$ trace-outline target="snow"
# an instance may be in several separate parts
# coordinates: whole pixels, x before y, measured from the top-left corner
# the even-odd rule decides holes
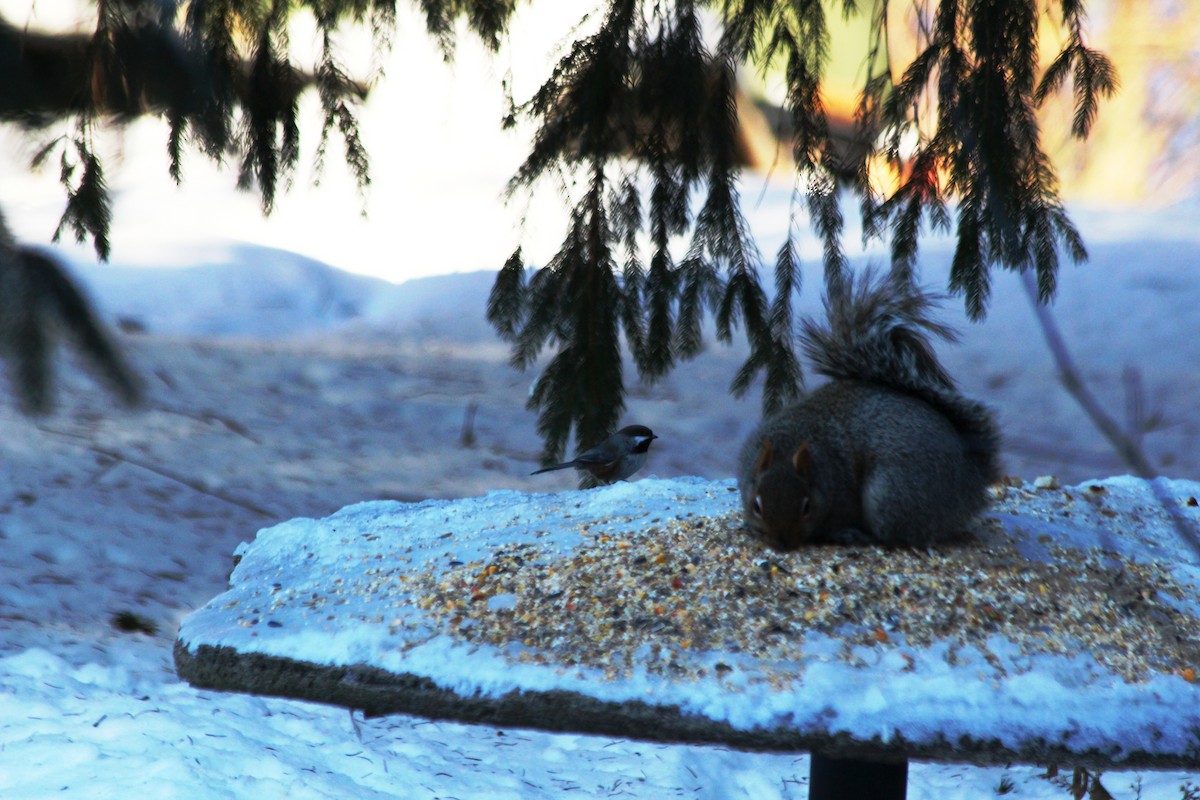
[[[471,497],[502,489],[545,492],[570,488],[570,474],[530,475],[540,446],[525,401],[531,376],[510,370],[505,349],[478,322],[491,278],[485,274],[429,278],[417,288],[361,281],[299,256],[259,247],[219,242],[170,254],[171,269],[146,270],[145,264],[73,265],[108,317],[141,320],[148,333],[123,340],[149,384],[149,404],[135,413],[117,410],[68,355],[60,365],[61,409],[41,422],[22,418],[0,392],[4,465],[0,486],[0,796],[126,797],[139,788],[156,797],[558,797],[806,797],[807,758],[458,725],[399,716],[370,719],[315,704],[195,690],[175,677],[170,651],[181,619],[225,590],[236,546],[286,519],[324,517],[363,500]],[[1143,439],[1152,456],[1172,477],[1200,479],[1193,310],[1200,301],[1200,272],[1191,261],[1190,231],[1178,220],[1084,219],[1094,264],[1064,270],[1056,312],[1089,380],[1109,408],[1122,408],[1123,366],[1142,370],[1148,412],[1161,411],[1163,421]],[[997,277],[993,310],[985,324],[965,328],[962,346],[942,351],[966,389],[999,407],[1009,439],[1008,471],[1026,478],[1053,473],[1072,483],[1124,470],[1060,389],[1009,275]],[[654,387],[633,383],[626,417],[647,423],[659,434],[646,471],[664,477],[729,478],[729,440],[740,441],[754,421],[756,398],[734,401],[724,392],[741,352],[716,346]],[[988,797],[1009,781],[1017,797],[1066,798],[1061,778],[1045,779],[1040,768],[913,764],[910,798]],[[1113,772],[1103,782],[1118,797],[1177,800],[1186,774]],[[862,693],[864,718],[846,724],[869,726],[868,712],[907,702],[889,689]],[[155,634],[118,632],[108,620],[127,609],[157,625]],[[260,326],[260,296],[291,312],[285,325]],[[1172,547],[1171,533],[1150,528],[1125,546],[1154,554],[1155,537]],[[478,403],[474,447],[459,444],[468,404]],[[1116,703],[1088,712],[1102,723],[1139,709]],[[1051,701],[1064,690],[1033,675],[1028,688]],[[935,241],[924,263],[926,280],[936,284],[941,266]],[[808,263],[805,308],[812,310],[819,267]],[[964,718],[988,708],[985,697],[964,697]]]
[[[418,610],[413,594],[377,575],[413,574],[451,560],[474,562],[507,545],[535,542],[546,560],[582,546],[579,525],[586,522],[590,535],[617,534],[654,521],[723,516],[738,506],[733,481],[646,479],[597,490],[530,495],[503,490],[464,500],[357,504],[322,520],[298,519],[261,531],[252,544],[241,546],[230,589],[184,620],[179,637],[192,653],[201,644],[331,665],[361,664],[424,677],[461,696],[498,698],[514,691],[570,691],[611,703],[639,700],[724,722],[742,730],[782,728],[890,740],[897,730],[912,744],[933,743],[939,738],[993,740],[1017,752],[1033,741],[1068,741],[1073,749],[1120,754],[1141,751],[1164,755],[1200,752],[1197,687],[1177,675],[1158,675],[1143,683],[1128,683],[1087,656],[1026,655],[1000,636],[988,640],[988,651],[964,649],[948,664],[946,642],[925,651],[906,649],[910,659],[865,670],[832,657],[840,642],[814,632],[805,636],[807,655],[790,669],[797,677],[783,690],[755,676],[764,669],[729,651],[673,654],[682,664],[716,660],[737,664],[750,678],[734,691],[719,681],[678,681],[638,669],[628,677],[608,680],[601,669],[515,663],[497,647],[450,638]],[[1080,513],[1024,532],[1032,544],[1046,537],[1061,545],[1100,547],[1094,520]],[[1145,482],[1118,479],[1098,484],[1115,497],[1110,511],[1126,506],[1154,507],[1156,498]],[[1165,542],[1176,539],[1169,517],[1143,515],[1137,538]],[[1193,573],[1200,558],[1182,543],[1155,558]],[[1178,482],[1163,488],[1176,498],[1200,495],[1200,483]],[[1025,518],[1010,521],[1012,530],[1024,531]],[[1000,672],[1012,678],[980,680]]]
[[[170,654],[180,620],[225,590],[235,548],[285,520],[360,513],[359,500],[477,497],[498,489],[542,492],[571,487],[568,473],[529,477],[540,447],[525,402],[532,375],[515,373],[482,315],[492,273],[442,274],[496,269],[518,241],[513,225],[522,208],[501,208],[499,192],[525,153],[527,129],[483,140],[504,111],[498,81],[510,65],[517,81],[541,75],[544,40],[489,62],[471,44],[460,47],[455,70],[429,69],[428,39],[405,17],[392,74],[421,73],[422,82],[386,82],[373,95],[362,126],[376,176],[365,219],[346,173],[332,164],[317,191],[303,169],[271,218],[262,220],[255,196],[233,192],[234,176],[191,156],[182,190],[167,181],[162,126],[141,122],[126,129],[108,176],[116,198],[112,264],[99,266],[86,248],[60,248],[109,319],[139,323],[147,333],[122,339],[150,386],[147,407],[134,413],[117,410],[68,355],[60,365],[61,409],[42,421],[23,419],[0,389],[0,797],[306,798],[807,797],[808,758],[450,724],[399,715],[374,719],[311,703],[196,690],[177,679]],[[1153,461],[1174,478],[1200,479],[1200,338],[1194,334],[1200,283],[1194,206],[1153,214],[1075,212],[1093,256],[1086,267],[1063,266],[1056,315],[1103,405],[1153,422],[1143,441]],[[942,352],[966,391],[997,406],[1006,430],[1008,472],[1028,478],[1052,472],[1071,484],[1126,470],[1061,389],[1012,275],[998,275],[987,323],[965,327],[955,302],[946,316],[964,329],[962,345]],[[753,426],[757,397],[734,401],[725,392],[743,351],[716,347],[653,387],[631,381],[627,415],[659,433],[647,470],[663,477],[729,478],[731,447]],[[911,800],[997,796],[1066,799],[1066,786],[1034,767],[980,768],[955,764],[914,764],[909,775]],[[26,242],[45,243],[61,215],[63,196],[52,172],[30,177],[24,167],[37,144],[4,131],[0,194],[11,225]],[[741,187],[763,253],[773,253],[789,217],[789,189],[748,180]],[[1103,782],[1118,799],[1179,800],[1187,774],[1113,772]],[[520,235],[531,261],[543,264],[562,238],[562,202],[551,190]],[[1068,677],[1087,678],[1086,664],[1058,665],[1052,679],[1028,673],[1029,714],[1055,715]],[[864,729],[908,698],[899,684],[862,692],[860,716],[843,722]],[[933,238],[923,243],[923,277],[944,287],[948,243]],[[804,312],[817,309],[819,243],[806,239]],[[1110,734],[1139,706],[1118,702],[1086,711]],[[991,708],[946,674],[947,686],[962,695],[964,725]],[[154,633],[121,633],[109,620],[131,610],[157,626]],[[478,403],[474,447],[460,445],[464,412]],[[1155,536],[1172,545],[1173,532],[1154,529],[1127,546],[1154,553]],[[529,13],[572,20],[574,5],[556,1]],[[1127,366],[1139,374],[1142,393],[1128,394]],[[419,125],[397,113],[417,107]]]
[[[160,269],[128,263],[97,265],[77,256],[76,268],[84,274],[92,291],[104,300],[104,308],[119,310],[119,317],[161,334],[176,335],[276,338],[334,327],[362,314],[365,305],[391,285],[387,281],[345,273],[296,253],[232,242],[202,244],[187,249],[191,264],[168,270],[161,269],[162,252],[158,253]]]

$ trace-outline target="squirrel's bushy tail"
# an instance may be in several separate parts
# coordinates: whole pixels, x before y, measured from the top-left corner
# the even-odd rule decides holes
[[[910,285],[868,269],[858,276],[849,275],[825,297],[826,324],[807,318],[802,324],[802,346],[815,372],[837,380],[855,380],[877,384],[920,398],[945,415],[959,432],[982,476],[990,483],[1000,478],[999,454],[1001,437],[992,413],[986,406],[961,395],[938,359],[931,343],[931,336],[950,341],[958,340],[955,330],[930,318],[943,296],[917,290]]]

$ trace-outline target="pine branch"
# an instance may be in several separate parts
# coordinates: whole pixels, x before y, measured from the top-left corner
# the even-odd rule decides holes
[[[131,407],[140,404],[143,393],[142,383],[80,289],[57,261],[48,253],[34,248],[20,247],[18,253],[32,294],[47,316],[52,316],[57,326],[66,333],[89,365],[123,405]]]
[[[643,320],[643,299],[646,276],[639,254],[638,237],[642,224],[640,195],[634,182],[627,175],[616,189],[610,192],[609,203],[612,232],[624,252],[624,261],[620,280],[621,298],[619,313],[622,327],[629,347],[639,364],[645,361],[645,332]]]
[[[657,192],[661,183],[667,205],[659,207],[655,224],[680,234],[686,229],[688,214],[685,199],[677,196],[679,189],[692,186],[699,181],[712,144],[706,137],[706,118],[712,93],[718,90],[719,72],[704,44],[701,21],[693,2],[674,3],[673,15],[662,15],[652,36],[645,30],[637,34],[638,45],[634,52],[634,92],[631,107],[621,110],[622,124],[632,142],[630,151],[634,157],[648,165],[654,174]]]
[[[735,376],[731,389],[736,394],[746,391],[759,371],[764,374],[762,408],[764,414],[771,414],[798,398],[803,387],[803,374],[793,346],[794,339],[792,298],[800,289],[800,273],[793,243],[790,236],[777,255],[775,269],[775,282],[776,294],[771,303],[767,327],[768,331],[766,341],[756,350],[752,350],[751,356]]]
[[[792,297],[799,293],[801,288],[801,275],[794,241],[790,235],[777,253],[775,265],[775,297],[770,306],[769,326],[773,336],[785,341],[794,334],[793,328]]]
[[[21,411],[27,415],[44,414],[53,407],[52,342],[32,289],[24,279],[14,258],[15,253],[11,252],[0,256],[0,283],[4,286],[3,299],[0,304],[0,350],[10,361],[13,368],[12,385]]]
[[[950,290],[964,295],[969,316],[975,320],[985,314],[990,288],[989,270],[995,265],[1012,270],[1034,269],[1043,299],[1053,297],[1061,253],[1075,261],[1086,260],[1086,251],[1059,198],[1056,176],[1040,143],[1035,108],[1075,74],[1076,135],[1085,135],[1095,113],[1097,99],[1116,87],[1104,56],[1091,57],[1081,43],[1081,3],[1062,4],[1068,44],[1038,79],[1038,9],[1034,3],[992,0],[964,6],[955,0],[940,0],[925,46],[881,107],[880,118],[888,131],[889,157],[899,179],[898,188],[880,203],[863,201],[868,213],[863,225],[869,236],[891,235],[894,272],[913,279],[923,213],[935,227],[950,227],[947,199],[958,196],[957,245],[951,273]],[[912,109],[936,91],[937,117],[933,130],[921,127]],[[921,140],[909,160],[902,153],[901,139],[915,128]]]
[[[616,266],[609,247],[612,231],[604,202],[605,174],[599,162],[593,168],[591,187],[576,210],[573,236],[548,268],[561,274],[563,306],[550,312],[558,315],[557,328],[563,335],[563,346],[537,383],[527,405],[539,413],[538,428],[546,442],[545,460],[560,461],[568,430],[573,426],[579,444],[599,442],[613,432],[625,403],[619,342],[619,311],[622,293],[615,279]]]
[[[1116,92],[1119,85],[1115,69],[1107,57],[1097,51],[1079,45],[1076,51],[1074,74],[1074,88],[1076,99],[1075,113],[1072,129],[1074,135],[1080,139],[1086,139],[1097,116],[1100,97],[1110,97]]]
[[[112,202],[105,179],[101,162],[88,145],[86,125],[82,123],[79,137],[72,139],[69,146],[64,145],[60,161],[60,182],[66,191],[67,203],[53,236],[53,241],[59,241],[64,230],[70,228],[77,243],[83,243],[90,236],[97,254],[103,260],[107,260],[111,249],[108,234],[112,217]],[[78,180],[75,173],[81,169]]]
[[[958,237],[951,265],[949,286],[951,293],[964,295],[968,317],[973,320],[982,319],[990,293],[990,283],[984,255],[982,226],[979,219],[979,203],[969,194],[960,207],[958,218]]]
[[[807,196],[811,224],[823,243],[825,281],[827,286],[831,286],[843,279],[847,268],[847,260],[841,245],[841,238],[844,222],[836,191],[836,183],[831,175],[821,172],[814,172],[810,177]]]
[[[182,165],[183,153],[183,146],[188,128],[188,123],[186,119],[172,111],[168,116],[169,131],[167,148],[169,161],[168,171],[170,176],[177,186],[182,185],[183,177]]]
[[[527,277],[518,251],[503,268],[489,298],[488,319],[512,346],[513,365],[527,369],[547,347],[556,350],[532,397],[550,451],[560,450],[570,436],[597,441],[622,407],[621,344],[623,335],[643,379],[655,380],[703,348],[702,325],[711,313],[720,341],[744,330],[751,356],[734,377],[733,389],[744,392],[761,373],[765,407],[774,407],[798,391],[801,377],[793,350],[791,299],[799,284],[793,241],[775,257],[775,300],[766,302],[755,241],[742,214],[737,186],[741,149],[735,71],[746,63],[780,66],[786,83],[785,112],[811,232],[822,244],[826,287],[846,285],[841,198],[848,188],[860,196],[867,236],[890,236],[893,278],[914,283],[923,224],[958,230],[950,283],[976,319],[987,311],[992,268],[1031,271],[1045,300],[1053,295],[1061,259],[1086,259],[1086,250],[1059,197],[1056,177],[1039,139],[1036,109],[1051,93],[1071,88],[1075,102],[1074,135],[1088,135],[1101,100],[1118,86],[1110,61],[1085,45],[1082,0],[1058,0],[1067,42],[1044,74],[1038,74],[1040,4],[1031,0],[937,0],[920,32],[920,53],[897,81],[889,71],[888,4],[813,0],[605,0],[599,31],[571,43],[539,90],[512,111],[537,123],[528,156],[509,183],[510,194],[558,177],[574,209],[561,247],[550,263]],[[236,163],[242,185],[255,185],[268,213],[290,181],[300,149],[297,95],[315,85],[323,113],[316,146],[319,173],[335,131],[344,142],[342,157],[364,193],[371,182],[368,155],[359,134],[356,103],[366,90],[348,76],[332,43],[339,25],[370,23],[377,47],[385,45],[396,16],[391,0],[336,0],[298,5],[281,0],[190,2],[180,20],[160,4],[102,2],[95,33],[73,40],[78,63],[47,84],[48,105],[22,92],[39,77],[18,57],[17,77],[0,88],[0,116],[27,119],[78,117],[79,136],[54,143],[37,158],[57,154],[68,201],[58,232],[92,238],[99,253],[107,254],[110,201],[90,132],[96,120],[150,113],[168,118],[169,175],[181,182],[184,147],[193,142],[209,158]],[[871,15],[864,86],[853,141],[831,134],[821,95],[829,52],[828,13]],[[517,0],[418,0],[428,31],[450,58],[460,21],[493,50],[503,37]],[[323,46],[313,75],[293,66],[286,21],[300,7],[314,11]],[[878,147],[896,174],[895,190],[877,198],[870,183],[869,161]],[[701,3],[715,10],[722,32],[710,53],[702,29]],[[45,43],[0,23],[0,41],[21,46]]]
[[[322,53],[317,72],[317,86],[323,112],[323,120],[316,157],[318,175],[322,169],[330,134],[336,126],[344,142],[344,160],[355,178],[360,196],[364,198],[371,181],[368,155],[359,133],[358,124],[351,104],[356,96],[355,84],[344,71],[336,59],[332,42],[331,33],[327,28],[323,36]]]
[[[489,294],[486,317],[502,338],[513,342],[517,337],[517,331],[522,325],[527,313],[526,298],[525,269],[521,254],[521,249],[517,248],[500,271]]]
[[[52,411],[55,397],[53,359],[58,337],[64,333],[84,357],[85,362],[125,405],[133,406],[140,402],[142,394],[141,382],[91,307],[85,296],[59,263],[46,252],[18,245],[13,239],[2,216],[0,216],[0,354],[8,358],[13,367],[12,384],[21,410],[26,414],[39,415]]]
[[[674,344],[674,349],[679,358],[690,359],[703,351],[702,323],[705,310],[717,303],[724,291],[724,283],[714,265],[694,252],[684,259],[679,268],[680,290]]]
[[[931,146],[919,151],[913,159],[907,179],[902,182],[891,197],[871,209],[868,227],[877,233],[885,225],[890,228],[892,236],[892,275],[903,283],[915,286],[917,281],[916,269],[921,219],[926,212],[935,228],[949,229],[949,218],[938,177],[936,152]]]
[[[680,274],[664,244],[653,253],[643,290],[647,318],[642,352],[638,362],[639,373],[645,378],[654,380],[666,374],[674,365],[677,353],[673,344],[676,315],[676,299],[679,294]]]
[[[555,67],[551,75],[530,101],[518,108],[518,112],[541,120],[530,154],[511,180],[508,191],[510,195],[523,187],[531,187],[545,174],[555,171],[557,166],[608,158],[633,140],[620,107],[629,103],[636,1],[632,0],[611,0],[603,25],[595,35],[577,41]]]

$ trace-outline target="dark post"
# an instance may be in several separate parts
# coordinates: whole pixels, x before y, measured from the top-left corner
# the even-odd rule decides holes
[[[834,758],[814,752],[811,754],[809,800],[906,800],[908,761],[890,762],[879,762]]]

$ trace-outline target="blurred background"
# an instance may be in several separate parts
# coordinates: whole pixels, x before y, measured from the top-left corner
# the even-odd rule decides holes
[[[302,155],[295,183],[265,220],[255,194],[236,191],[236,169],[220,169],[195,153],[184,159],[184,186],[177,188],[167,176],[166,123],[146,118],[107,133],[99,143],[108,160],[108,178],[118,197],[113,234],[113,263],[168,264],[183,259],[181,247],[194,241],[231,240],[267,245],[306,255],[342,270],[399,281],[418,276],[497,268],[520,241],[531,264],[543,264],[556,250],[564,230],[564,204],[553,190],[504,203],[504,187],[525,156],[532,129],[527,122],[503,132],[507,89],[518,102],[529,98],[577,31],[595,26],[590,0],[536,0],[518,7],[509,42],[493,57],[470,34],[459,35],[453,63],[446,63],[413,6],[401,3],[393,50],[384,63],[373,63],[369,32],[348,32],[343,49],[351,75],[364,80],[383,70],[361,113],[361,132],[371,158],[373,183],[364,199],[333,151],[316,188],[311,151]],[[1131,213],[1192,212],[1200,189],[1200,3],[1166,0],[1091,0],[1088,42],[1114,60],[1122,83],[1118,94],[1104,103],[1090,138],[1082,144],[1071,137],[1072,100],[1068,92],[1051,99],[1043,110],[1043,146],[1053,158],[1071,210],[1105,210]],[[741,113],[750,168],[741,182],[746,209],[764,253],[774,253],[786,227],[792,184],[789,150],[772,126],[783,91],[782,75],[743,70]],[[54,165],[31,175],[28,160],[45,141],[69,129],[63,125],[32,133],[0,128],[0,195],[17,234],[33,242],[48,240],[65,203]],[[852,119],[866,58],[867,22],[834,14],[826,102],[835,130]],[[93,31],[95,10],[87,3],[2,1],[0,13],[16,27]],[[893,13],[905,19],[893,29],[913,40],[891,42],[894,74],[903,69],[923,23],[908,3],[892,3]],[[302,63],[306,45],[316,52],[316,31],[299,16],[290,37]],[[319,106],[311,91],[302,98],[303,130],[319,130]],[[1048,14],[1044,19],[1045,59],[1051,58],[1064,37]]]
[[[313,170],[314,136],[307,136],[294,181],[265,218],[256,193],[237,190],[237,165],[217,165],[195,153],[184,155],[182,187],[168,178],[167,123],[152,117],[102,129],[97,141],[115,199],[111,262],[99,264],[90,246],[64,241],[58,248],[110,320],[142,338],[129,340],[133,351],[164,346],[154,336],[173,336],[219,348],[231,339],[321,341],[328,351],[336,336],[377,347],[441,352],[441,361],[412,368],[452,373],[450,351],[479,362],[508,388],[501,404],[491,377],[472,393],[453,395],[445,432],[408,435],[408,449],[434,450],[469,418],[501,436],[481,473],[469,479],[415,474],[340,493],[410,497],[476,492],[495,486],[557,487],[573,485],[568,473],[528,479],[537,451],[534,414],[522,408],[535,371],[520,373],[506,367],[507,351],[483,318],[493,275],[518,243],[531,266],[543,266],[562,243],[569,205],[554,185],[506,199],[504,188],[527,154],[531,123],[501,130],[510,102],[529,98],[572,40],[597,26],[588,0],[536,0],[519,6],[508,42],[494,56],[463,30],[448,63],[415,8],[401,3],[390,55],[378,63],[367,30],[349,30],[340,44],[352,77],[377,81],[360,111],[360,130],[371,159],[372,184],[361,197],[334,141],[322,172]],[[1090,265],[1063,265],[1055,311],[1086,377],[1107,408],[1152,451],[1156,465],[1168,475],[1200,477],[1200,435],[1193,411],[1200,403],[1193,366],[1200,361],[1193,310],[1200,302],[1195,219],[1200,207],[1200,3],[1163,0],[1091,0],[1086,42],[1113,58],[1121,90],[1101,106],[1098,121],[1085,143],[1069,135],[1073,109],[1069,91],[1051,98],[1042,111],[1043,145],[1054,160],[1068,207],[1093,254]],[[1014,276],[998,274],[987,320],[968,325],[956,298],[947,303],[946,316],[964,330],[963,346],[943,349],[948,364],[967,389],[997,406],[1007,431],[1009,470],[1026,478],[1049,472],[1074,481],[1128,469],[1064,392]],[[686,446],[669,450],[673,436],[663,436],[650,466],[663,474],[729,475],[734,447],[759,413],[756,392],[738,401],[726,389],[746,350],[737,339],[732,347],[718,346],[653,386],[639,383],[628,366],[628,420],[658,424]],[[788,133],[779,125],[783,75],[742,70],[738,103],[746,168],[740,184],[745,212],[763,255],[772,256],[796,215]],[[70,120],[32,131],[0,127],[0,201],[18,238],[37,245],[48,242],[66,203],[55,164],[33,171],[28,161],[46,140],[71,131]],[[869,40],[865,22],[832,14],[828,87],[823,97],[836,135],[851,125]],[[33,30],[91,32],[96,10],[89,3],[0,1],[0,13],[12,25]],[[929,21],[913,10],[924,4],[892,3],[891,70],[903,71]],[[945,287],[953,239],[926,231],[922,246],[922,282]],[[802,313],[819,310],[820,242],[802,233]],[[857,260],[887,258],[884,244],[862,245],[857,210],[848,202],[845,247]],[[319,45],[315,23],[298,14],[289,35],[299,64],[315,58]],[[311,90],[301,97],[302,130],[320,130],[320,106]],[[1043,58],[1051,59],[1066,35],[1044,14]],[[874,178],[885,186],[889,175],[880,164]],[[488,408],[507,405],[502,422]]]

